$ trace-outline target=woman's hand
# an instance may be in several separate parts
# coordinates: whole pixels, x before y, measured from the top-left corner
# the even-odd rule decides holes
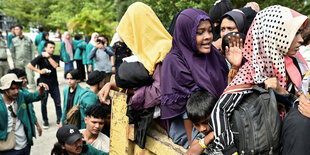
[[[229,41],[229,48],[227,45],[224,50],[225,50],[225,56],[231,65],[232,66],[236,68],[239,68],[241,66],[243,55],[242,57],[243,41],[240,37],[238,33],[236,36],[235,32],[232,37],[228,37]]]
[[[284,88],[280,86],[279,80],[275,77],[271,77],[273,78],[268,78],[268,79],[264,81],[265,87],[265,89],[272,88],[276,90],[279,94],[288,94],[288,93]]]
[[[298,99],[299,103],[298,108],[299,112],[306,117],[310,118],[310,101],[308,100],[304,94],[301,94]]]

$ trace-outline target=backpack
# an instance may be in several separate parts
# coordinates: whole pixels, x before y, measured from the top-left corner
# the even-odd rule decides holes
[[[65,124],[70,124],[74,125],[78,128],[81,128],[81,120],[80,107],[80,103],[78,103],[78,104],[74,106],[70,109],[66,115],[66,119]]]
[[[234,135],[234,142],[237,148],[240,155],[244,154],[248,155],[261,154],[279,154],[280,150],[281,121],[277,106],[277,100],[275,94],[274,89],[270,88],[267,90],[257,86],[255,86],[252,93],[245,95],[241,102],[236,108],[232,114],[231,119],[231,129]]]

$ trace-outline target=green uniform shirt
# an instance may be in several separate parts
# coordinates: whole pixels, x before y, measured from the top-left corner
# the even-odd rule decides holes
[[[41,55],[44,50],[44,45],[46,41],[44,40],[42,40],[37,47],[38,47],[39,56],[40,55]]]
[[[28,64],[34,57],[35,53],[34,50],[34,46],[32,41],[29,37],[25,36],[21,39],[19,37],[15,37],[12,41],[12,47],[11,51],[13,60],[15,64],[19,64],[24,65]]]
[[[87,145],[88,149],[87,147],[87,151],[86,149],[84,153],[84,151],[80,154],[83,155],[109,155],[109,153],[99,150],[95,148],[88,143],[82,145]]]
[[[64,63],[65,62],[70,62],[71,60],[71,59],[69,55],[66,50],[65,45],[65,44],[62,40],[61,45],[61,55]]]
[[[41,32],[36,36],[35,41],[35,46],[39,46],[39,45],[42,40],[43,33]]]
[[[66,121],[67,107],[67,102],[68,98],[69,86],[66,86],[63,91],[64,98],[63,105],[63,110],[61,120],[63,123],[64,124],[65,119]],[[77,88],[76,88],[74,97],[73,106],[77,105],[80,99],[81,93],[82,92],[85,90],[78,84],[77,83]]]
[[[93,92],[88,88],[87,88],[81,92],[80,106],[81,120],[81,129],[85,129],[86,127],[86,123],[85,125],[84,118],[86,117],[85,112],[88,107],[96,103],[99,98],[98,98],[97,94],[96,94]]]
[[[10,34],[9,36],[8,34],[8,46],[11,50],[12,39],[17,36],[13,36],[13,34]]]
[[[16,99],[17,104],[18,108],[16,115],[21,121],[24,126],[28,144],[32,145],[33,143],[32,138],[33,136],[31,126],[31,122],[35,122],[34,121],[32,117],[28,115],[28,111],[30,112],[32,107],[25,105],[28,103],[38,101],[44,98],[44,95],[43,97],[39,96],[38,92],[37,91],[33,93],[25,93],[24,91],[20,91]],[[2,97],[2,95],[0,95],[0,139],[2,140],[6,140],[8,135],[7,131],[8,125],[8,115],[6,106],[4,101]]]
[[[75,51],[74,56],[74,60],[82,60],[82,56],[81,52],[83,52],[83,49],[82,49],[77,46],[83,42],[85,41],[82,39],[80,40],[73,40],[73,46]]]
[[[87,51],[86,53],[86,48],[88,44],[86,42],[82,43],[82,42],[78,44],[77,47],[77,48],[81,48],[79,49],[83,50],[82,57],[82,62],[84,65],[87,64],[88,58]]]

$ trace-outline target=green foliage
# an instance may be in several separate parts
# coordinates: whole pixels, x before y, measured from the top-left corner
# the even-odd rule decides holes
[[[115,9],[114,3],[110,1],[105,2],[105,0],[100,0],[102,1],[98,1],[95,3],[90,3],[86,4],[79,14],[78,14],[73,18],[71,18],[68,25],[69,31],[74,32],[82,32],[86,35],[91,35],[91,33],[96,32],[100,34],[106,34],[110,39],[115,31],[114,32],[114,27],[117,23],[112,21],[115,19],[115,15],[113,12],[114,7]]]
[[[208,5],[213,3],[214,0],[168,0],[143,0],[143,2],[149,5],[154,11],[162,22],[165,27],[168,27],[171,21],[171,20],[175,14],[187,8],[197,8],[201,9],[205,11],[208,11],[208,8],[212,6],[210,5],[209,7]]]
[[[165,27],[168,27],[174,15],[180,11],[187,8],[200,8],[208,13],[210,8],[216,0],[0,0],[0,12],[2,12],[9,16],[15,17],[17,19],[19,24],[29,27],[30,26],[34,27],[41,25],[47,30],[54,30],[59,27],[64,31],[69,30],[74,33],[79,33],[81,32],[88,35],[95,31],[101,33],[106,34],[111,37],[115,31],[114,28],[125,12],[129,5],[137,1],[142,1],[152,8],[162,22]],[[310,0],[296,0],[293,2],[290,0],[254,0],[259,4],[261,9],[276,4],[286,6],[306,15],[310,15]],[[235,8],[243,7],[246,3],[253,0],[231,0]]]
[[[198,8],[203,10],[207,12],[208,14],[209,10],[216,0],[142,0],[142,1],[150,6],[154,11],[162,22],[165,27],[168,27],[174,15],[175,14],[180,11],[187,8]],[[255,0],[260,6],[261,10],[269,6],[274,5],[280,5],[288,7],[308,16],[310,15],[310,0],[296,0],[293,2],[290,0]],[[231,0],[234,6],[234,8],[240,8],[244,6],[247,2],[250,2],[254,0]]]

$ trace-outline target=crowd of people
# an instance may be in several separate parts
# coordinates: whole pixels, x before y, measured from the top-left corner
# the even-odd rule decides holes
[[[51,154],[108,154],[110,141],[111,98],[109,94],[110,89],[128,93],[128,105],[127,116],[135,128],[134,140],[141,148],[145,148],[146,132],[154,120],[163,127],[173,142],[187,149],[186,154],[222,154],[226,155],[247,154],[310,154],[310,145],[307,141],[310,136],[308,130],[310,126],[309,75],[306,55],[309,50],[310,28],[308,17],[284,6],[276,5],[261,10],[256,2],[247,3],[243,8],[235,9],[229,0],[217,0],[211,8],[209,14],[202,10],[193,8],[183,10],[175,15],[168,30],[162,24],[152,9],[144,3],[137,2],[130,5],[120,21],[111,45],[107,36],[95,32],[83,39],[82,34],[76,34],[73,38],[69,32],[63,32],[61,39],[60,57],[55,55],[55,43],[49,40],[49,34],[41,28],[34,42],[23,34],[23,27],[19,25],[12,27],[12,34],[7,37],[7,41],[0,37],[0,101],[1,105],[0,138],[1,145],[13,140],[15,144],[11,147],[0,147],[0,154],[30,154],[32,138],[36,136],[36,130],[41,136],[42,130],[35,114],[32,102],[41,101],[41,110],[44,129],[49,127],[47,104],[48,94],[54,99],[58,128],[56,136],[58,141],[54,146]],[[277,104],[276,116],[279,116],[281,128],[277,129],[268,128],[276,135],[270,135],[268,140],[262,141],[260,145],[268,144],[269,147],[262,149],[257,146],[241,148],[239,142],[243,138],[254,139],[258,136],[246,137],[233,133],[233,114],[246,99],[259,88],[272,91]],[[64,62],[64,75],[67,85],[63,90],[63,103],[61,101],[57,71],[60,61]],[[6,55],[8,49],[12,54],[14,68],[10,71]],[[39,79],[34,80],[34,71],[40,75]],[[83,88],[79,83],[85,81],[88,88]],[[250,125],[255,124],[257,120],[250,120]],[[272,138],[279,139],[274,142]]]

